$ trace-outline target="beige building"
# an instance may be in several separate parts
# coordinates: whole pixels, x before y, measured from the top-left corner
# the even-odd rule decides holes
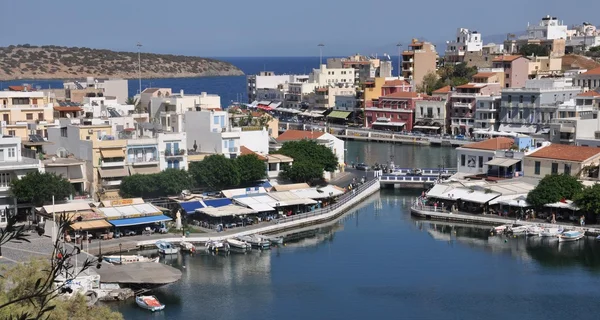
[[[151,104],[152,98],[161,97],[167,97],[172,95],[172,89],[168,88],[148,88],[143,91],[139,97],[139,102],[141,106],[145,111],[145,112],[149,112],[151,108]]]
[[[402,53],[402,76],[409,81],[412,80],[415,87],[421,85],[422,82],[425,75],[430,72],[436,72],[438,55],[433,44],[415,39],[408,45],[408,49]]]
[[[600,160],[600,149],[598,148],[557,144],[552,144],[526,156],[524,160],[524,176],[531,177],[542,178],[547,175],[552,174],[566,174],[582,178],[588,178],[588,174],[582,169],[591,165],[598,165]]]
[[[22,86],[9,86],[8,91],[0,91],[0,119],[2,126],[2,134],[12,136],[19,137],[23,140],[28,140],[29,134],[37,134],[41,136],[47,137],[47,128],[52,125],[54,118],[54,111],[53,107],[56,101],[53,95],[45,93],[41,91],[32,91],[30,87]]]
[[[562,58],[550,57],[545,57],[541,56],[539,57],[534,56],[530,57],[526,57],[530,60],[528,64],[528,73],[530,77],[542,76],[551,75],[555,75],[561,73],[562,69]]]

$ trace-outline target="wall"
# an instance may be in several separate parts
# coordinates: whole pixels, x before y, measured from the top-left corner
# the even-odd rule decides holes
[[[511,62],[510,76],[509,79],[510,79],[509,84],[508,82],[509,87],[517,88],[524,87],[525,83],[528,79],[529,72],[529,60],[525,58],[519,58]],[[505,85],[506,87],[506,82]]]
[[[268,130],[264,129],[263,130],[245,131],[243,130],[240,134],[240,138],[239,140],[240,146],[244,146],[253,151],[263,154],[269,154],[269,135]]]
[[[525,157],[523,164],[524,172],[524,176],[529,177],[542,178],[552,173],[551,171],[552,167],[552,163],[558,163],[558,174],[564,174],[565,164],[571,164],[571,175],[575,176],[581,171],[582,167],[588,165],[594,161],[590,161],[583,163],[569,161],[565,161],[549,159],[544,159],[529,157]],[[535,164],[536,160],[540,162],[540,174],[538,175],[535,174]],[[597,164],[600,157],[595,157],[595,163]]]
[[[485,163],[492,159],[495,155],[495,150],[481,150],[461,148],[457,148],[457,162],[458,172],[462,173],[475,174],[483,174],[487,173],[488,167]],[[463,155],[465,156],[464,167],[461,160]],[[469,162],[472,165],[473,166],[469,166]],[[471,162],[468,160],[472,160]]]
[[[328,141],[333,144],[329,146],[334,153],[338,158],[338,162],[343,165],[345,162],[345,145],[344,141],[328,133],[325,133],[317,139],[319,142],[324,141]]]
[[[111,80],[106,80],[100,83],[99,82],[99,87],[103,88],[104,92],[104,96],[111,96],[116,98],[117,102],[124,105],[128,97],[128,80],[122,79],[109,79]]]
[[[423,78],[427,73],[432,72],[436,72],[436,65],[437,55],[435,51],[422,51],[424,52],[417,51],[414,55],[413,78],[415,86],[419,86],[422,82]]]

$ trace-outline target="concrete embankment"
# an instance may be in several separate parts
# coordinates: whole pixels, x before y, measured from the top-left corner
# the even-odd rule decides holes
[[[164,238],[141,241],[137,242],[137,247],[140,248],[152,246],[159,240],[175,243],[177,243],[183,240],[194,243],[204,243],[211,240],[224,240],[230,238],[247,235],[258,234],[268,235],[320,224],[332,221],[371,195],[379,191],[380,187],[379,180],[373,179],[360,186],[352,193],[348,193],[344,195],[333,205],[315,211],[283,218],[273,222],[264,223],[244,228],[237,228],[222,232],[206,233],[201,236]]]
[[[582,231],[589,236],[595,236],[600,235],[600,228],[594,227],[586,227],[576,226],[572,224],[564,223],[559,223],[553,224],[536,221],[527,221],[505,218],[493,215],[478,215],[459,213],[455,213],[436,211],[435,212],[433,207],[422,207],[416,208],[414,206],[411,210],[411,215],[415,217],[428,220],[432,220],[481,224],[493,226],[497,226],[505,224],[514,224],[530,226],[536,226],[552,228],[561,227],[565,229]]]

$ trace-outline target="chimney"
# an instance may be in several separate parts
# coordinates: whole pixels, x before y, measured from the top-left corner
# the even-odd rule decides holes
[[[180,91],[180,94],[183,98],[184,94],[184,90],[182,88]]]

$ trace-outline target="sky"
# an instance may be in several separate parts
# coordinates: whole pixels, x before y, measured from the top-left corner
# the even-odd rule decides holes
[[[525,30],[528,22],[536,23],[545,15],[556,16],[568,25],[579,24],[584,21],[599,25],[600,1],[586,1],[583,6],[573,4],[578,1],[538,0],[504,0],[500,1],[464,0],[444,1],[440,0],[416,1],[380,0],[370,1],[348,0],[305,0],[297,1],[265,0],[222,0],[218,1],[196,0],[104,0],[100,1],[68,0],[0,0],[1,26],[0,46],[19,44],[75,46],[137,52],[136,43],[141,42],[143,52],[180,54],[210,57],[283,56],[319,56],[318,43],[324,43],[323,56],[384,53],[395,55],[397,43],[408,44],[411,38],[423,38],[439,45],[454,37],[457,27],[464,27],[481,32],[485,40],[486,36],[518,32]],[[438,48],[442,53],[446,48]]]

